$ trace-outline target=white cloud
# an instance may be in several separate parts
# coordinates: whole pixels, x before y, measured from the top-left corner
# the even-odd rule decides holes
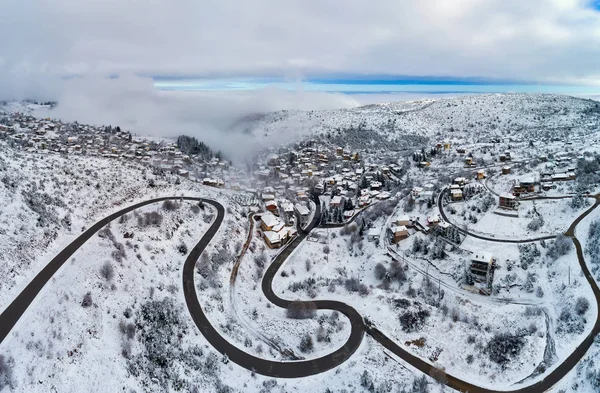
[[[431,75],[476,76],[561,82],[583,81],[587,83],[600,81],[600,13],[589,8],[586,0],[382,0],[370,2],[361,1],[309,0],[297,2],[270,0],[201,2],[193,0],[88,0],[4,0],[0,6],[3,22],[0,27],[4,74],[12,70],[11,79],[71,73],[107,73],[140,72],[148,74],[235,75],[269,74],[292,75],[321,72],[372,73]]]
[[[185,132],[197,135],[209,142],[233,150],[249,146],[244,142],[228,140],[214,130],[226,130],[231,119],[252,113],[287,108],[311,109],[354,106],[356,102],[346,96],[300,92],[293,93],[269,89],[257,92],[181,93],[155,91],[149,79],[123,75],[169,75],[220,76],[232,79],[242,76],[282,76],[291,80],[330,73],[469,77],[473,76],[546,82],[600,84],[600,13],[590,8],[587,0],[351,0],[307,0],[291,2],[278,0],[220,1],[176,0],[2,0],[0,4],[0,98],[58,99],[61,105],[56,109],[61,116],[86,122],[118,124],[144,134],[174,135]],[[110,80],[104,77],[110,74],[120,74],[122,78]],[[74,74],[86,76],[65,80]]]
[[[231,157],[242,157],[247,154],[251,154],[264,146],[256,146],[256,139],[237,133],[230,133],[231,126],[240,118],[261,113],[286,109],[301,109],[306,110],[336,108],[346,108],[358,106],[358,102],[349,96],[338,94],[295,92],[273,89],[243,92],[166,92],[155,89],[151,79],[130,75],[126,75],[116,79],[110,79],[103,77],[89,77],[72,79],[64,83],[57,92],[59,105],[49,113],[40,113],[40,115],[91,124],[119,126],[124,129],[145,136],[176,136],[184,134],[196,136],[214,148],[225,151]],[[293,140],[296,135],[279,135],[272,143],[279,144]]]

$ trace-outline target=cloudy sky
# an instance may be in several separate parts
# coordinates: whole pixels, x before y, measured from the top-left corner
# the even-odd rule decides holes
[[[357,95],[318,93],[324,87],[350,81],[421,80],[432,82],[519,85],[536,92],[541,86],[584,87],[600,94],[600,0],[311,0],[293,1],[271,0],[0,0],[0,99],[21,98],[58,99],[57,114],[84,122],[120,124],[140,133],[171,134],[194,132],[212,139],[215,130],[239,116],[270,110],[350,107],[358,105]],[[203,81],[203,92],[161,91],[161,83],[183,77],[186,81]],[[303,91],[292,93],[263,82],[273,80],[305,87]],[[365,90],[350,86],[351,92]]]
[[[0,24],[0,68],[3,87],[28,89],[52,83],[52,78],[76,75],[133,73],[150,76],[238,77],[259,76],[274,76],[292,79],[346,75],[387,75],[476,77],[549,83],[600,85],[600,13],[598,0],[350,0],[306,0],[293,2],[277,0],[232,0],[210,1],[188,0],[3,0],[0,5],[2,20]]]

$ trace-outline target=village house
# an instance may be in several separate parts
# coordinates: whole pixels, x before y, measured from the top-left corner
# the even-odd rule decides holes
[[[436,226],[440,221],[440,217],[437,215],[427,216],[427,225],[430,226]]]
[[[297,212],[300,217],[301,221],[302,224],[306,223],[310,215],[310,211],[305,205],[298,203],[297,202],[294,206],[295,211]]]
[[[478,252],[471,258],[470,269],[471,274],[474,280],[480,282],[487,282],[492,269],[493,263],[493,257],[491,253],[481,251]]]
[[[521,180],[513,186],[513,191],[514,195],[518,196],[522,193],[534,193],[535,191],[535,185],[536,183],[534,178],[532,177],[526,177]]]
[[[269,200],[265,202],[265,206],[266,210],[275,213],[273,214],[277,213],[277,212],[279,208],[277,202],[274,200]]]
[[[334,196],[330,201],[329,205],[331,206],[329,207],[337,207],[341,206],[342,202],[342,197],[340,196]]]
[[[264,231],[272,231],[275,227],[281,223],[281,220],[269,212],[262,214],[260,218],[261,220],[261,229]]]
[[[477,174],[476,176],[478,180],[483,180],[485,177],[485,171],[483,170],[478,170]]]
[[[509,166],[506,166],[502,167],[502,174],[505,175],[510,174],[511,172],[511,167]]]
[[[507,193],[502,193],[499,197],[499,207],[506,209],[516,209],[518,205],[518,203],[517,199],[514,195]]]
[[[441,220],[440,220],[437,226],[438,232],[439,230],[442,235],[445,235],[450,227],[451,227],[451,224],[445,221]]]
[[[420,194],[425,190],[421,187],[414,187],[411,192],[412,196],[416,198],[420,196]]]
[[[368,206],[371,202],[371,198],[368,194],[366,195],[361,195],[358,200],[359,204],[359,208],[360,207]]]
[[[412,222],[408,215],[402,215],[394,220],[393,223],[396,226],[404,226],[408,227],[412,226]]]
[[[272,249],[281,247],[282,241],[280,237],[279,233],[272,231],[264,231],[263,236],[264,240],[268,247]]]
[[[392,243],[397,243],[402,240],[408,238],[409,236],[408,228],[405,226],[399,226],[395,225],[389,228],[388,227],[388,232],[390,239]]]
[[[450,196],[453,201],[461,201],[463,198],[463,191],[457,185],[453,185],[450,190]]]
[[[374,228],[369,228],[368,232],[367,233],[367,240],[370,241],[375,241],[379,240],[380,236],[381,229],[373,227]]]

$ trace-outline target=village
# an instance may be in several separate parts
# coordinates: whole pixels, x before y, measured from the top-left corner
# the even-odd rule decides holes
[[[354,151],[314,139],[265,151],[253,165],[249,176],[218,154],[188,154],[180,150],[177,142],[137,137],[117,127],[83,125],[12,112],[0,122],[0,138],[9,139],[29,153],[96,156],[111,160],[129,160],[172,175],[209,186],[229,189],[247,196],[247,202],[260,222],[258,234],[270,249],[280,248],[290,241],[312,221],[319,203],[321,226],[342,227],[361,217],[361,212],[391,199],[394,204],[393,214],[382,223],[367,222],[364,217],[359,221],[366,231],[368,240],[398,245],[416,233],[432,236],[440,236],[453,246],[459,246],[464,236],[440,209],[445,206],[452,214],[459,205],[487,193],[486,209],[492,204],[494,214],[518,219],[520,203],[540,196],[564,193],[566,185],[572,194],[578,163],[587,159],[581,151],[577,152],[573,142],[556,141],[546,149],[544,154],[526,154],[533,142],[491,140],[487,143],[469,145],[458,141],[443,141],[402,155],[376,150]],[[474,249],[469,268],[473,282],[482,284],[474,290],[487,294],[491,293],[495,258],[487,253]],[[513,149],[501,149],[510,145]]]
[[[227,144],[211,146],[191,134],[172,138],[137,135],[124,127],[88,125],[14,111],[0,114],[0,143],[14,164],[6,165],[1,185],[28,209],[36,209],[46,226],[61,225],[67,235],[80,236],[94,219],[151,198],[173,197],[173,202],[151,204],[110,225],[117,246],[98,234],[91,240],[117,249],[121,247],[132,258],[122,265],[119,252],[108,256],[118,276],[127,268],[164,270],[166,260],[173,280],[181,281],[181,260],[205,232],[218,227],[217,238],[194,262],[195,290],[210,323],[228,342],[254,356],[272,361],[307,360],[334,352],[363,322],[368,335],[386,337],[399,348],[458,378],[477,376],[474,381],[480,385],[521,381],[545,367],[547,358],[566,358],[593,323],[590,313],[565,317],[576,302],[594,301],[584,277],[575,235],[586,253],[587,222],[583,221],[575,233],[574,225],[597,203],[600,168],[596,134],[538,131],[549,138],[530,138],[527,133],[509,133],[478,123],[453,131],[447,127],[421,138],[394,133],[388,145],[384,127],[379,137],[365,127],[325,129],[281,144],[258,141],[246,150],[226,149]],[[61,195],[61,189],[69,189],[69,195],[90,194],[89,212],[69,219],[66,209],[43,194]],[[503,338],[519,341],[520,353],[498,362],[489,348]],[[307,317],[274,305],[271,293],[290,302],[317,305],[316,314]],[[356,309],[355,320],[319,309],[322,299]],[[150,282],[157,298],[176,288]],[[94,301],[113,293],[107,280],[102,291],[93,288]],[[17,167],[36,180],[18,185]],[[114,196],[111,190],[121,187],[122,179],[129,179],[127,189]],[[45,185],[33,171],[43,172],[50,180]],[[67,207],[82,201],[63,196]],[[36,231],[39,220],[33,213],[29,222]],[[304,345],[309,335],[314,342],[311,350]],[[370,132],[371,138],[360,139],[361,132]],[[147,232],[145,246],[136,246]],[[12,192],[15,183],[21,192]]]

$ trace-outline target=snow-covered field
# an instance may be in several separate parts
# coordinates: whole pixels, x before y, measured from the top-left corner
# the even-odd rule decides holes
[[[472,209],[475,205],[470,201],[453,203],[445,210],[451,222],[471,232],[500,239],[509,239],[520,240],[540,237],[548,235],[554,235],[565,232],[575,219],[591,206],[593,199],[587,198],[587,205],[572,209],[570,199],[521,201],[517,211],[519,217],[511,217],[494,213],[495,206],[483,214],[474,213]],[[543,224],[536,230],[528,227],[533,219],[541,217]],[[469,216],[474,216],[478,222],[472,222]],[[452,214],[455,209],[456,213]]]
[[[349,237],[340,235],[338,231],[329,230],[329,234],[322,230],[315,232],[324,238],[328,237],[329,255],[323,255],[324,244],[308,241],[281,267],[288,275],[274,280],[274,287],[280,296],[291,299],[301,296],[305,301],[311,298],[340,300],[349,303],[372,321],[381,330],[397,342],[406,344],[406,349],[435,364],[443,365],[450,374],[487,386],[517,382],[529,375],[542,358],[545,333],[543,317],[523,317],[525,306],[496,304],[483,297],[478,298],[461,296],[455,292],[445,291],[440,306],[436,303],[438,299],[438,281],[427,281],[422,274],[407,268],[407,280],[401,285],[394,284],[388,289],[383,289],[374,273],[375,265],[380,262],[389,269],[392,261],[381,248],[370,242],[357,243],[355,251],[348,254]],[[507,330],[527,330],[536,332],[528,335],[523,353],[526,357],[504,369],[490,362],[482,349],[494,333]],[[410,331],[403,330],[398,318],[404,310],[425,309],[431,314],[417,330]],[[345,283],[348,278],[355,278],[368,288],[368,294],[362,294],[348,290]],[[309,291],[294,291],[294,283],[305,282],[311,279],[316,281]],[[432,305],[425,304],[426,297],[432,298]],[[306,268],[306,259],[311,262],[310,272]],[[409,287],[416,292],[411,297]],[[478,373],[472,373],[475,367]]]

